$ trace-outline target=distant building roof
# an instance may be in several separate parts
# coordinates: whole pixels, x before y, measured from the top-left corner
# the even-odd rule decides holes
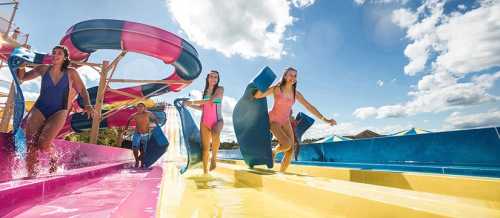
[[[350,138],[357,139],[369,138],[378,137],[379,137],[383,135],[377,133],[370,130],[365,130],[355,135],[350,137]]]

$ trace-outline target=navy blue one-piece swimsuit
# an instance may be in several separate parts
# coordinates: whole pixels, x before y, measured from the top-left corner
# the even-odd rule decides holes
[[[41,85],[40,94],[34,106],[44,115],[45,119],[47,119],[55,113],[59,111],[67,108],[68,101],[69,83],[68,73],[65,70],[62,77],[58,83],[55,85],[50,75],[50,68],[42,77]]]

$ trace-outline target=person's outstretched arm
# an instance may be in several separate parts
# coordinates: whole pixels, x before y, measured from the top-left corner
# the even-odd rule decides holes
[[[265,92],[262,92],[258,90],[254,95],[254,97],[258,99],[266,97],[272,94],[274,90],[277,86],[273,86],[269,87]]]
[[[185,101],[185,105],[188,106],[195,108],[192,106],[198,106],[199,110],[200,109],[202,108],[200,106],[209,102],[213,102],[215,99],[219,99],[222,101],[224,89],[223,87],[218,87],[214,94],[210,99],[198,100],[189,101]]]
[[[77,71],[73,68],[68,68],[68,72],[74,82],[74,86],[78,93],[82,98],[84,102],[84,109],[87,114],[88,118],[93,118],[95,112],[93,107],[90,101],[90,98],[87,90],[84,83],[83,82]]]
[[[26,64],[25,63],[21,65],[20,65],[18,69],[17,75],[19,79],[21,82],[28,81],[34,79],[43,74],[48,70],[48,66],[46,65],[39,65],[27,72],[25,68]]]
[[[296,91],[296,100],[300,103],[310,112],[314,115],[321,120],[326,122],[330,124],[331,125],[335,125],[337,124],[335,120],[333,119],[329,119],[325,117],[311,104],[307,101],[299,91]]]
[[[184,105],[198,110],[202,110],[201,106],[197,105],[195,105],[192,103],[190,102],[192,101],[184,101]]]

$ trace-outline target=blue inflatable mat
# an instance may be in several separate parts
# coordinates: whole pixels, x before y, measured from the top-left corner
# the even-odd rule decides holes
[[[169,143],[160,126],[156,126],[151,132],[151,135],[148,141],[147,145],[145,149],[145,154],[143,160],[144,163],[146,167],[149,167],[155,163],[167,150]]]
[[[189,111],[183,105],[183,101],[189,100],[185,98],[179,98],[174,101],[174,104],[179,113],[181,121],[183,138],[187,153],[187,162],[185,166],[181,168],[180,172],[185,173],[188,169],[202,161],[202,152],[201,145],[200,132],[196,124]]]
[[[303,135],[306,131],[308,129],[314,124],[315,120],[312,118],[301,112],[299,112],[296,117],[297,126],[295,129],[295,135],[298,141],[300,142]]]
[[[25,101],[22,90],[20,86],[20,82],[17,76],[17,71],[20,65],[24,63],[29,63],[42,64],[43,59],[46,54],[38,53],[23,47],[18,47],[13,50],[8,60],[8,65],[12,75],[15,88],[14,91],[13,127],[12,133],[13,141],[12,145],[1,145],[4,146],[8,146],[13,147],[17,154],[24,156],[27,150],[25,134],[22,128],[20,128],[24,116],[25,108]]]
[[[255,165],[265,165],[269,168],[273,167],[271,137],[267,104],[267,98],[257,99],[253,97],[257,90],[265,92],[277,77],[269,67],[264,67],[247,86],[244,93],[235,106],[233,113],[233,123],[236,137],[240,147],[241,153],[246,164],[252,169]]]

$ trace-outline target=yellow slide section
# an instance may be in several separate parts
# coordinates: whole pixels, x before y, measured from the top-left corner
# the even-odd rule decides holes
[[[288,173],[284,174],[265,169],[250,170],[240,161],[220,161],[216,170],[209,177],[202,176],[201,169],[191,170],[180,176],[177,164],[182,158],[179,126],[176,111],[172,108],[168,113],[167,131],[170,141],[168,158],[164,163],[164,173],[157,213],[157,217],[500,217],[500,179],[458,176],[446,176],[430,174],[356,170],[352,169],[293,165]]]

